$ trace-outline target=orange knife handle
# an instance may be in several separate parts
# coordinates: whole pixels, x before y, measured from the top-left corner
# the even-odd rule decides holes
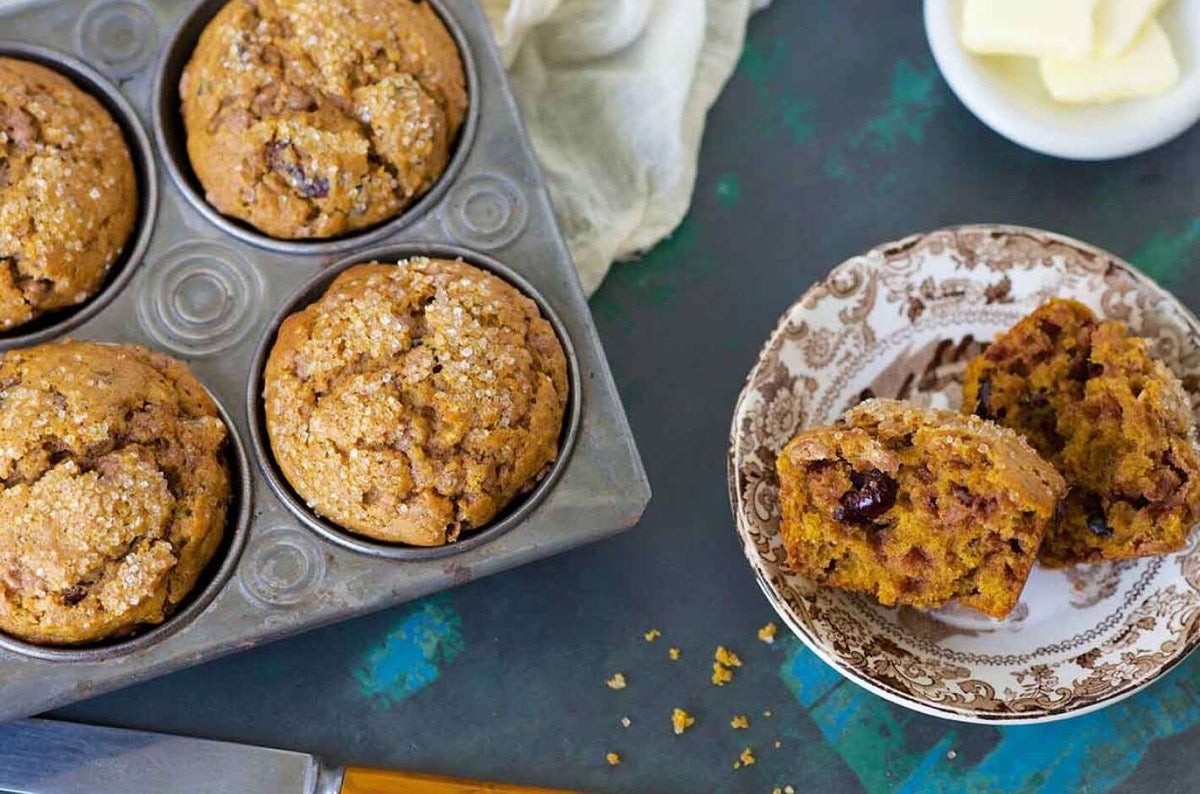
[[[540,788],[528,786],[461,780],[432,775],[358,767],[349,767],[345,769],[340,790],[341,794],[502,794],[574,794],[566,790]]]

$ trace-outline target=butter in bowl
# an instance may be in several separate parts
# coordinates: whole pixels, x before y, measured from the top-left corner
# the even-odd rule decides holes
[[[925,0],[925,27],[937,65],[960,100],[987,125],[1016,143],[1042,153],[1077,160],[1104,160],[1135,154],[1175,138],[1200,119],[1200,70],[1195,66],[1200,35],[1200,0]]]

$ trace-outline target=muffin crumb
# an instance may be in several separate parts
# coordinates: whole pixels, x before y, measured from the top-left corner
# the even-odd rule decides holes
[[[623,716],[620,721],[622,726],[625,728],[629,728],[631,724],[630,718],[626,716]]]
[[[610,689],[617,690],[625,689],[627,682],[623,673],[618,672],[604,682]]]
[[[671,647],[668,652],[669,659],[673,661],[679,660],[681,656],[681,649],[675,647]]]
[[[660,631],[656,628],[653,628],[645,632],[643,636],[646,642],[652,642],[662,636]]]
[[[730,726],[734,729],[748,729],[750,724],[748,718],[744,715],[736,715],[731,719]]]
[[[674,732],[677,736],[682,734],[695,723],[695,718],[682,709],[677,707],[673,709],[671,720]]]
[[[769,622],[758,630],[757,635],[759,640],[768,644],[773,644],[777,633],[777,625],[773,622]]]
[[[609,751],[605,756],[607,763],[611,766],[615,766],[621,764],[621,756],[617,752],[613,751]]]
[[[712,684],[716,686],[722,686],[733,679],[732,667],[739,667],[743,664],[737,654],[728,650],[723,646],[718,646],[715,652],[711,680]]]

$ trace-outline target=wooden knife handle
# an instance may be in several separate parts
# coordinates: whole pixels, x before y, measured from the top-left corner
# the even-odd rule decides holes
[[[341,794],[454,794],[476,794],[490,792],[494,794],[578,794],[564,790],[475,781],[460,780],[433,775],[358,767],[347,767],[344,772]]]

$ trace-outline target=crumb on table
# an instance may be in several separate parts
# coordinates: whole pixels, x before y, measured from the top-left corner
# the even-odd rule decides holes
[[[622,672],[617,672],[605,682],[608,687],[614,690],[624,689],[627,684],[625,677]]]
[[[613,751],[609,751],[605,756],[607,763],[611,766],[615,766],[621,763],[621,758],[618,753]]]
[[[652,642],[658,638],[662,636],[660,630],[653,628],[645,632],[643,636],[646,642]]]
[[[631,724],[630,718],[626,716],[623,716],[620,721],[624,728],[629,728]]]
[[[748,718],[744,715],[736,715],[731,719],[730,726],[734,729],[748,729],[750,724]]]
[[[777,625],[773,622],[769,622],[760,628],[757,633],[758,639],[763,642],[770,644],[774,643],[777,630]]]
[[[742,663],[736,653],[731,652],[723,646],[718,646],[714,654],[713,671],[711,679],[712,684],[716,686],[722,686],[733,679],[732,667],[741,667]]]
[[[674,732],[677,736],[681,734],[695,723],[695,718],[682,709],[677,707],[673,709],[671,718]]]
[[[746,747],[739,756],[738,760],[733,763],[733,768],[738,769],[747,766],[755,765],[756,760],[750,747]]]
[[[668,650],[668,655],[671,660],[678,660],[681,656],[681,648],[673,647]]]
[[[768,718],[772,716],[772,711],[769,709],[763,711],[763,716]]]

